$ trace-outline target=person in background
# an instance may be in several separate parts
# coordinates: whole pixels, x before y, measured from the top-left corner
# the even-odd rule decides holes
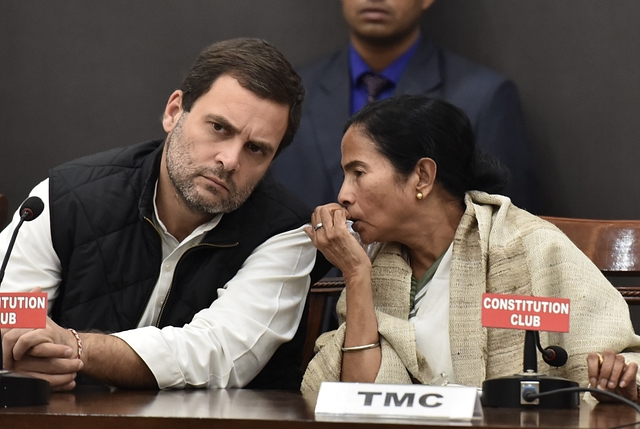
[[[316,342],[317,353],[304,374],[302,391],[317,390],[323,381],[430,384],[437,377],[466,386],[480,386],[484,380],[521,373],[524,331],[486,328],[480,323],[483,292],[571,299],[570,333],[541,333],[542,343],[562,346],[569,354],[567,365],[549,371],[554,375],[610,391],[637,401],[637,376],[640,342],[632,327],[626,302],[592,262],[555,226],[515,206],[508,198],[495,193],[505,184],[502,167],[476,150],[471,123],[462,111],[451,104],[419,95],[380,100],[363,108],[349,120],[342,142],[342,166],[345,177],[338,198],[339,202],[317,207],[312,216],[312,225],[305,229],[318,249],[343,272],[346,286],[337,305],[340,325],[337,330],[323,334]],[[370,258],[344,224],[350,220],[363,243],[374,247]]]
[[[307,93],[301,125],[292,148],[275,161],[271,170],[277,180],[284,184],[311,207],[335,201],[342,181],[340,162],[340,145],[342,126],[351,115],[363,107],[368,101],[387,98],[395,94],[424,94],[449,101],[463,110],[470,118],[478,144],[484,151],[499,158],[507,167],[511,175],[510,182],[505,192],[517,205],[534,213],[538,211],[537,185],[534,171],[532,150],[526,134],[518,93],[514,83],[492,71],[437,46],[420,30],[420,18],[435,0],[342,0],[343,13],[349,28],[350,45],[300,70]]]
[[[302,227],[308,222],[311,210],[277,183],[263,177],[274,158],[291,143],[300,120],[304,90],[300,78],[276,47],[260,39],[236,39],[213,44],[202,52],[180,87],[170,95],[161,120],[167,137],[86,157],[52,169],[48,178],[31,191],[45,202],[43,215],[22,227],[4,278],[3,291],[43,290],[49,294],[49,317],[46,329],[4,331],[3,339],[5,368],[46,379],[56,391],[74,388],[79,373],[101,383],[134,388],[241,387],[299,389],[302,342],[292,341],[302,317],[316,251]],[[18,219],[18,214],[0,236],[0,258],[4,257],[11,234]]]

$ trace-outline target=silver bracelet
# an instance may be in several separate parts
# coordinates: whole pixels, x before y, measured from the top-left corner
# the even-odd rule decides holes
[[[343,347],[341,348],[343,352],[356,351],[371,349],[373,348],[380,347],[380,342],[375,342],[377,343],[373,343],[364,345],[348,347]]]

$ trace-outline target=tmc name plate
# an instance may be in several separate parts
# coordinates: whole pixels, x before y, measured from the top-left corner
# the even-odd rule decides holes
[[[319,415],[345,415],[414,418],[437,419],[468,420],[482,416],[482,412],[477,389],[473,387],[452,386],[408,385],[332,382],[323,382],[319,390],[315,411]]]

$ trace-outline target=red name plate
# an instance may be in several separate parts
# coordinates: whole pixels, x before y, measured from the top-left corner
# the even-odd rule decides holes
[[[0,328],[45,328],[47,315],[47,293],[41,292],[19,293],[5,292],[7,293],[0,293]]]
[[[482,297],[482,323],[483,327],[559,332],[569,332],[570,299],[526,296],[495,294],[484,293]]]

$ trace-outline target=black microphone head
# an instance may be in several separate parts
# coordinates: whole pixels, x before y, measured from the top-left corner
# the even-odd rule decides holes
[[[558,346],[549,346],[544,349],[542,355],[545,362],[550,365],[556,367],[562,366],[566,363],[568,359],[568,355],[566,351],[562,348]]]
[[[43,212],[44,208],[44,204],[42,200],[38,197],[34,196],[27,198],[21,206],[19,211],[20,215],[25,221],[29,221],[33,220],[39,216]]]

